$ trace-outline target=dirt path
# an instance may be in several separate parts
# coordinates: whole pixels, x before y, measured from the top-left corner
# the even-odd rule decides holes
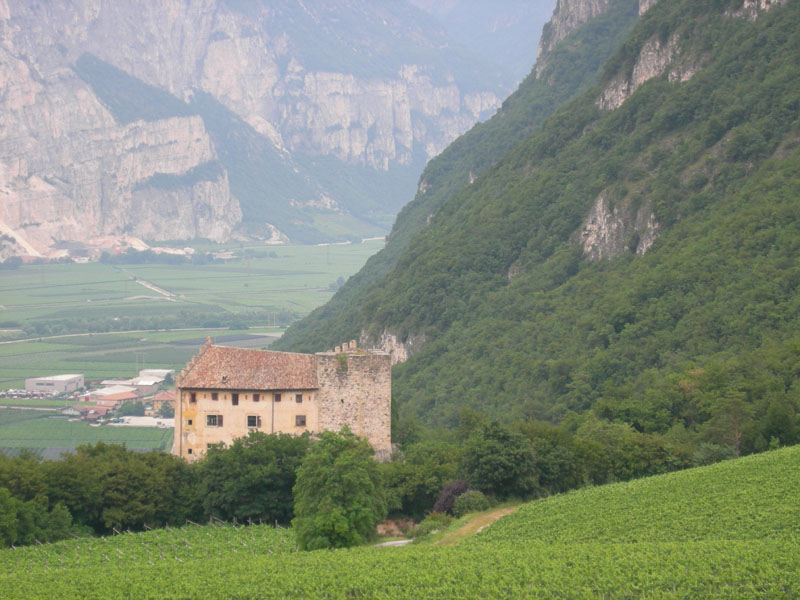
[[[516,511],[520,506],[511,506],[497,509],[479,514],[476,517],[459,529],[449,533],[433,544],[437,546],[452,546],[456,545],[465,538],[475,534],[492,524],[501,518]]]

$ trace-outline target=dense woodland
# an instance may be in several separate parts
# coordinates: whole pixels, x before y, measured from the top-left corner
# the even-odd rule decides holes
[[[515,126],[531,133],[511,149],[477,143],[469,149],[489,165],[470,185],[460,173],[441,199],[441,207],[426,206],[423,221],[404,232],[410,238],[393,255],[391,246],[343,287],[331,302],[288,331],[279,347],[299,349],[381,331],[427,339],[423,347],[393,373],[393,392],[399,405],[401,437],[422,424],[457,429],[464,407],[514,426],[529,419],[547,422],[570,436],[602,443],[607,431],[617,431],[674,456],[692,456],[711,445],[725,452],[748,453],[798,441],[800,330],[799,294],[800,194],[800,2],[791,0],[752,21],[732,16],[742,0],[662,1],[640,18],[600,70],[598,83],[572,97],[544,121],[505,111],[482,129]],[[659,225],[656,243],[642,256],[627,250],[615,258],[591,262],[575,238],[600,193],[614,207],[651,209]],[[666,73],[643,84],[619,109],[601,111],[596,102],[604,85],[631,73],[646,41],[679,39],[677,60],[698,69],[687,83],[670,82]],[[447,159],[482,130],[477,128],[429,166],[422,183],[448,169]],[[508,102],[534,106],[544,92],[530,78]],[[579,47],[589,31],[588,25],[565,40],[565,48]],[[424,204],[427,190],[405,212]],[[632,234],[627,247],[636,249],[639,234]]]

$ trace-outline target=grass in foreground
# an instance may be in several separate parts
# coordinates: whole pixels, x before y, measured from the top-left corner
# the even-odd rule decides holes
[[[698,469],[629,483],[589,489],[531,503],[456,547],[415,546],[398,548],[365,547],[342,551],[282,552],[269,545],[255,549],[242,545],[234,533],[209,529],[204,551],[195,554],[196,541],[183,542],[184,530],[117,537],[103,542],[76,540],[39,548],[0,551],[0,563],[8,566],[0,577],[0,586],[7,598],[457,598],[578,598],[595,597],[618,598],[771,598],[800,596],[800,545],[799,540],[800,446]],[[81,558],[65,559],[79,544],[88,544]],[[167,545],[155,551],[150,540],[157,537]],[[292,549],[292,543],[285,538],[279,548]],[[205,527],[191,533],[202,538]],[[50,556],[61,555],[63,564]]]

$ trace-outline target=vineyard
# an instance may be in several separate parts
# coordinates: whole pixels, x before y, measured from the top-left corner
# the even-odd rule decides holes
[[[119,535],[104,539],[81,539],[44,546],[0,551],[0,586],[4,598],[359,598],[660,597],[770,598],[800,596],[800,505],[800,446],[684,472],[584,490],[531,503],[459,546],[446,548],[422,545],[400,548],[363,548],[335,551],[296,552],[291,531],[261,527],[189,526],[175,530]]]

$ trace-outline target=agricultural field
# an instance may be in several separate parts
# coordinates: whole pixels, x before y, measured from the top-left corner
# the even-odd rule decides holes
[[[800,447],[794,447],[683,472],[579,491],[529,503],[485,530],[453,547],[415,545],[398,548],[365,547],[347,550],[295,552],[290,529],[267,533],[263,526],[232,530],[209,526],[140,534],[125,534],[102,540],[77,539],[44,546],[0,551],[0,562],[6,567],[0,578],[5,598],[496,598],[613,598],[644,597],[667,598],[791,598],[800,596],[800,506],[795,500],[800,494]]]
[[[73,449],[79,445],[100,442],[122,444],[129,448],[148,450],[152,449],[169,451],[173,441],[173,428],[93,426],[81,421],[69,419],[51,411],[0,407],[0,451],[12,455],[22,449],[26,449],[49,459],[57,459],[61,452]]]
[[[55,264],[22,266],[17,270],[0,271],[0,390],[24,387],[24,378],[62,373],[82,373],[87,380],[134,376],[143,368],[181,368],[209,335],[218,343],[266,348],[290,321],[311,311],[331,297],[337,285],[359,269],[368,258],[383,246],[383,239],[360,243],[322,246],[261,246],[253,248],[207,248],[234,258],[203,264]]]
[[[202,264],[107,264],[103,263],[22,265],[19,269],[0,271],[0,338],[44,337],[57,333],[73,333],[75,328],[83,327],[83,331],[102,331],[97,326],[130,325],[129,329],[139,329],[135,325],[160,319],[164,321],[218,320],[239,315],[248,320],[256,313],[264,321],[255,324],[263,326],[276,323],[283,315],[302,316],[329,299],[337,283],[355,273],[369,257],[383,247],[383,239],[358,243],[321,246],[298,246],[216,247],[217,254],[228,258]]]
[[[0,344],[0,389],[23,388],[25,378],[63,373],[82,373],[87,381],[117,378],[134,377],[141,369],[158,368],[180,370],[208,337],[221,344],[251,347],[266,347],[282,332],[280,328],[264,327],[241,330],[222,328],[150,332],[75,334],[14,343]],[[25,406],[63,406],[64,402],[51,399],[38,404],[29,399],[0,399],[0,405]]]

